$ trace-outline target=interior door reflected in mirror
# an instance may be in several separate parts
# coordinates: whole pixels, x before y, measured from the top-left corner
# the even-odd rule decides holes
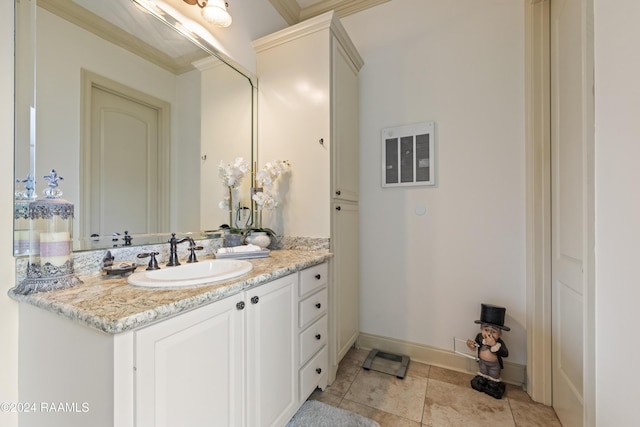
[[[40,198],[44,188],[43,175],[55,168],[64,178],[63,197],[75,205],[74,250],[94,249],[115,244],[111,239],[91,239],[90,235],[109,236],[126,231],[133,236],[133,244],[144,242],[135,235],[182,233],[214,230],[229,220],[228,212],[218,207],[228,192],[218,178],[218,163],[240,157],[254,162],[254,77],[219,52],[205,33],[186,34],[171,27],[177,20],[160,22],[157,16],[145,12],[131,0],[36,0],[16,3],[16,52],[20,55],[16,77],[16,112],[17,116],[15,173],[16,181],[35,176],[35,190]],[[240,204],[250,206],[250,183],[238,191]],[[35,84],[27,78],[33,62],[35,66]],[[34,47],[35,54],[30,57],[25,45]]]

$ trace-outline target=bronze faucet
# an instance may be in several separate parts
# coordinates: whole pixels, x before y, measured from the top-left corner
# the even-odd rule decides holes
[[[189,237],[185,237],[181,239],[176,239],[175,234],[176,233],[172,233],[171,238],[167,241],[170,245],[169,261],[167,262],[166,266],[170,267],[173,266],[179,266],[180,262],[178,261],[177,250],[177,245],[183,242],[188,241],[194,241]]]

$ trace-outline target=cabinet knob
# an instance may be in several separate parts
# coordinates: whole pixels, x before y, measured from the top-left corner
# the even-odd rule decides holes
[[[338,211],[342,210],[341,209],[341,206],[336,206],[335,210],[336,209]]]
[[[335,193],[335,194],[339,196],[340,194],[341,196],[341,191],[340,190],[336,190]]]
[[[320,309],[321,307],[321,303],[317,303],[315,304],[316,308]]]
[[[318,340],[322,339],[321,338],[321,334],[317,334],[316,336],[315,334],[315,338]]]
[[[319,374],[321,374],[322,370],[321,368],[316,368],[316,372]]]
[[[243,310],[245,308],[245,304],[244,301],[241,301],[236,304],[236,308],[239,310]]]
[[[259,297],[257,296],[255,296],[251,298],[251,303],[253,304],[257,304],[259,301]]]
[[[318,281],[319,280],[321,279],[321,275],[320,274],[316,274],[315,277]]]

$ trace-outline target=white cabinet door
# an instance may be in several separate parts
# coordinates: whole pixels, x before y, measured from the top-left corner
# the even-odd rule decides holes
[[[333,68],[332,91],[332,107],[331,114],[333,126],[332,131],[333,146],[332,151],[332,197],[342,200],[357,201],[359,192],[359,93],[358,70],[338,41],[333,38],[332,43],[332,64]]]
[[[256,288],[246,291],[247,350],[247,425],[252,427],[285,425],[298,408],[297,393],[297,369],[298,365],[297,348],[297,274],[292,274]]]
[[[335,323],[334,328],[335,353],[332,355],[331,362],[334,366],[341,360],[355,342],[359,333],[359,302],[360,298],[359,291],[359,212],[357,203],[341,202],[335,202],[332,206],[332,248],[334,255],[332,260],[333,276],[333,294],[330,304],[330,308],[334,314]]]
[[[241,295],[223,300],[150,326],[135,333],[136,369],[135,395],[136,399],[136,425],[161,427],[188,426],[242,426],[244,422],[243,389],[244,379],[244,312],[235,305],[243,300]]]

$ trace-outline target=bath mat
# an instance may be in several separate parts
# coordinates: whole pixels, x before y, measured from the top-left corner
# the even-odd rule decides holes
[[[355,413],[339,408],[334,407],[315,400],[307,400],[287,425],[287,427],[380,427],[379,423]]]

